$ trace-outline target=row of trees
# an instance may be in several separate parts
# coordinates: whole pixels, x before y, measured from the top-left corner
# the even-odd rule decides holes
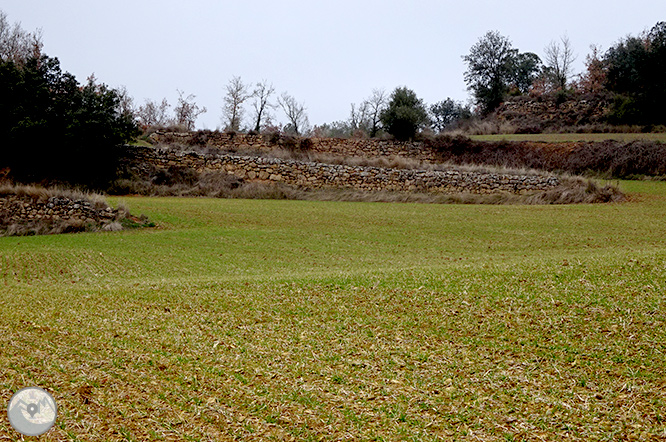
[[[572,67],[576,58],[569,39],[565,36],[558,42],[553,41],[545,49],[545,64],[538,55],[530,52],[522,53],[513,47],[510,40],[496,31],[489,31],[477,42],[463,58],[467,66],[464,79],[473,95],[479,111],[484,116],[495,110],[509,95],[525,94],[537,89],[543,92],[565,90],[572,76]]]
[[[334,136],[339,137],[354,136],[373,137],[385,134],[389,134],[400,140],[413,139],[421,130],[430,130],[436,132],[441,132],[452,129],[461,122],[473,118],[473,112],[469,106],[449,98],[440,102],[429,105],[419,98],[414,91],[406,87],[398,87],[389,96],[383,89],[375,89],[370,97],[362,101],[360,105],[352,104],[349,118],[345,121],[340,121],[315,127],[314,132],[316,136]]]
[[[284,91],[274,102],[275,90],[274,86],[265,80],[258,83],[251,89],[250,85],[244,83],[240,77],[234,76],[225,87],[225,92],[222,109],[224,130],[230,132],[248,131],[258,133],[266,129],[278,130],[273,121],[273,113],[278,107],[282,109],[288,121],[284,131],[299,135],[310,128],[305,105],[299,102],[292,96]],[[162,127],[177,126],[185,130],[193,130],[197,117],[208,110],[205,107],[201,108],[196,104],[194,95],[184,96],[183,92],[178,91],[179,95],[178,102],[172,115],[169,110],[171,106],[166,99],[156,102],[149,99],[142,105],[133,111],[140,125],[145,130]],[[245,106],[248,101],[252,101],[252,111],[250,126],[246,125],[246,110]]]
[[[352,103],[349,119],[310,128],[306,106],[285,92],[276,97],[274,86],[264,79],[252,88],[235,75],[226,86],[222,109],[224,130],[230,132],[247,132],[254,133],[282,131],[288,134],[342,137],[354,136],[373,137],[386,133],[403,140],[413,138],[419,130],[430,127],[437,131],[443,131],[461,120],[473,116],[470,108],[450,99],[428,106],[411,90],[405,87],[396,88],[390,96],[382,89],[375,89],[370,96],[359,104]],[[149,100],[133,112],[143,130],[162,127],[178,126],[185,130],[192,130],[196,117],[206,110],[197,106],[192,95],[185,97],[179,90],[179,100],[172,116],[169,111],[170,106],[165,98],[160,103]],[[274,111],[281,109],[288,121],[284,128],[274,124]],[[248,121],[246,105],[249,101],[251,105],[251,113]]]
[[[566,35],[546,46],[542,58],[531,52],[521,52],[513,46],[509,38],[491,30],[478,40],[463,58],[467,66],[464,77],[476,107],[473,112],[470,107],[449,98],[428,106],[406,87],[396,88],[390,96],[383,90],[377,89],[358,105],[353,102],[348,119],[314,127],[312,133],[321,136],[346,136],[355,135],[374,137],[386,132],[400,139],[412,138],[419,130],[428,128],[436,132],[444,131],[476,115],[484,117],[492,113],[507,97],[527,94],[535,96],[555,95],[561,100],[589,93],[613,102],[613,109],[609,119],[610,123],[643,124],[665,124],[666,117],[663,105],[666,95],[666,23],[662,22],[638,37],[625,37],[603,54],[594,46],[586,61],[586,71],[578,76],[574,75],[573,67],[577,57],[570,40]],[[275,97],[275,88],[265,80],[251,87],[238,77],[233,77],[226,86],[223,101],[223,124],[225,130],[237,132],[242,130],[258,132],[278,129],[273,120],[275,110],[281,108],[289,123],[282,129],[286,132],[298,135],[308,132],[309,124],[305,106],[287,93]],[[166,100],[159,105],[148,101],[136,113],[143,126],[164,125],[171,121],[192,128],[194,120],[148,118],[151,109],[160,109],[159,115],[165,116]],[[249,123],[245,121],[245,104],[250,101],[252,110]],[[176,111],[186,102],[181,95]]]
[[[132,98],[127,96],[125,102],[127,105],[127,109],[136,119],[144,130],[151,128],[160,127],[177,126],[185,130],[194,130],[196,119],[208,110],[204,107],[199,107],[195,100],[196,96],[192,94],[185,95],[183,91],[177,90],[179,96],[172,115],[169,110],[171,106],[165,98],[160,103],[150,100],[146,100],[145,103],[135,110]]]
[[[609,117],[610,123],[637,124],[666,124],[666,112],[663,104],[666,98],[666,22],[659,22],[650,30],[638,36],[629,36],[621,39],[602,54],[598,48],[592,46],[592,53],[586,57],[586,71],[575,77],[572,67],[576,58],[570,40],[566,36],[549,44],[544,50],[544,59],[533,53],[521,53],[513,47],[509,39],[495,31],[488,32],[477,42],[463,58],[467,66],[464,77],[480,114],[487,115],[496,109],[508,96],[526,94],[538,95],[549,94],[572,95],[593,94],[613,102],[613,108]]]

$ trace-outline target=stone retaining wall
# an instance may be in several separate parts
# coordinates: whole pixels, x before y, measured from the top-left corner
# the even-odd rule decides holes
[[[320,153],[327,153],[347,157],[387,157],[400,156],[428,162],[437,162],[437,154],[419,142],[401,142],[371,139],[315,138],[308,138],[308,150]],[[226,133],[201,131],[193,133],[172,133],[156,132],[150,136],[154,141],[166,143],[177,142],[184,144],[197,144],[218,147],[228,150],[236,150],[241,151],[245,150],[268,151],[287,146],[286,139],[283,138],[277,142],[271,141],[272,136],[264,135],[230,134]]]
[[[52,197],[43,202],[29,197],[10,195],[0,196],[0,225],[20,224],[43,221],[53,223],[65,221],[78,221],[102,226],[111,223],[117,219],[118,211],[109,207],[101,209],[97,208],[89,201],[58,197]]]
[[[519,126],[527,123],[538,124],[547,126],[552,125],[573,125],[592,124],[602,122],[609,111],[610,103],[597,98],[585,99],[571,99],[559,102],[553,97],[539,99],[527,97],[516,97],[505,102],[498,108],[497,115],[499,120],[513,123]]]
[[[546,175],[518,175],[470,172],[458,170],[433,171],[338,165],[259,157],[241,156],[226,154],[211,156],[190,152],[176,152],[164,149],[144,148],[135,148],[135,159],[148,162],[159,167],[186,166],[202,171],[211,170],[221,171],[235,176],[243,180],[293,185],[311,189],[324,188],[346,188],[367,191],[404,191],[436,193],[460,193],[464,192],[482,194],[504,192],[521,194],[548,190],[557,187],[560,183],[557,177]]]

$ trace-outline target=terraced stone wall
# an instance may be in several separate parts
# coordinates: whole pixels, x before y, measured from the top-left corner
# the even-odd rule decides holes
[[[474,172],[452,169],[440,171],[338,165],[261,157],[224,154],[213,156],[204,155],[193,152],[176,152],[164,149],[146,148],[135,148],[135,160],[148,162],[159,167],[186,166],[200,171],[215,170],[230,174],[247,181],[280,183],[313,189],[322,188],[347,188],[368,191],[399,191],[449,193],[466,193],[487,194],[501,192],[521,194],[549,190],[560,185],[558,177],[547,175],[520,175]]]

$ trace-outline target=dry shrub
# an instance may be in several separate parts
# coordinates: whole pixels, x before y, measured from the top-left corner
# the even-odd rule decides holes
[[[501,121],[494,118],[490,118],[483,120],[470,120],[464,123],[459,130],[466,135],[481,135],[504,134],[510,134],[517,133],[517,127],[513,124],[506,121]]]
[[[97,210],[102,210],[109,207],[104,197],[100,194],[72,188],[67,188],[59,186],[45,187],[37,185],[18,185],[5,181],[0,183],[0,197],[12,195],[23,198],[29,198],[38,203],[46,203],[48,199],[53,197],[70,199],[76,201],[87,201]]]
[[[443,161],[458,164],[470,164],[500,166],[512,169],[526,168],[557,172],[565,172],[578,175],[582,174],[621,179],[648,176],[666,177],[666,145],[659,142],[647,141],[620,142],[610,140],[598,142],[558,143],[553,144],[503,141],[497,142],[487,142],[475,141],[463,136],[441,135],[427,142],[428,147],[439,153]]]

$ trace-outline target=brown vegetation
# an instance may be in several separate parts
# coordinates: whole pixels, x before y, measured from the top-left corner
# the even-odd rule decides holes
[[[487,165],[498,165],[511,168],[532,168],[542,170],[564,172],[577,175],[581,174],[599,176],[610,179],[628,179],[644,177],[666,177],[666,146],[660,142],[644,141],[621,142],[610,140],[599,142],[552,143],[496,141],[488,142],[474,141],[464,136],[440,136],[429,141],[428,145],[439,152],[443,160],[455,163]]]

